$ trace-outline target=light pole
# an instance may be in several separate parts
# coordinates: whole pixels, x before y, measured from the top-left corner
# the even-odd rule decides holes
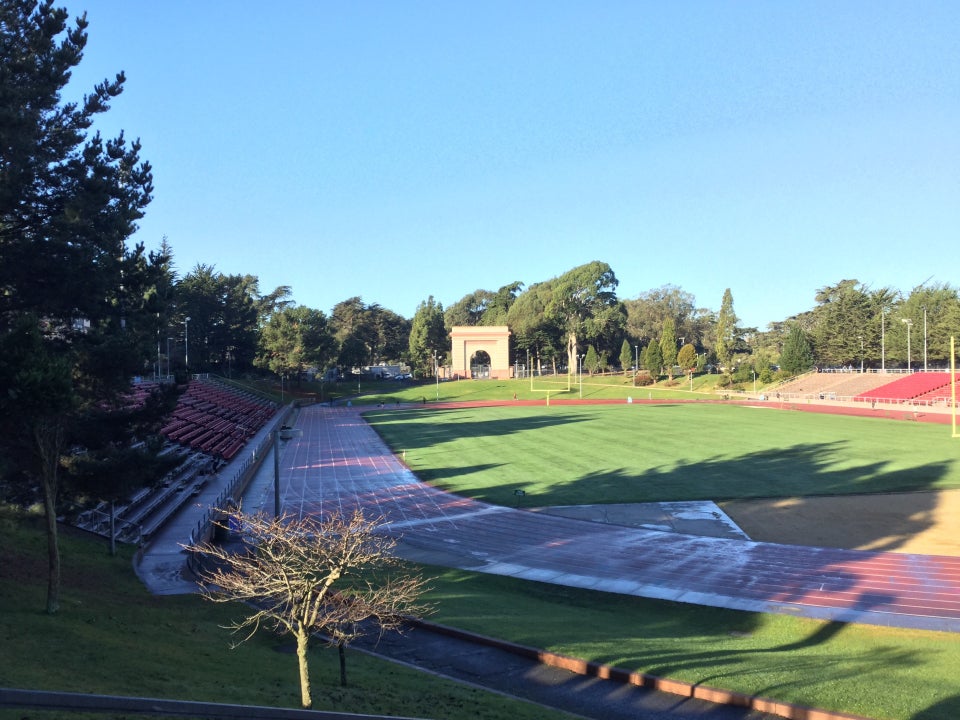
[[[928,368],[927,361],[927,310],[926,305],[922,306],[923,312],[923,329],[924,335],[923,339],[924,355],[924,372],[927,372]]]
[[[579,398],[582,399],[582,362],[585,355],[578,355],[578,364],[579,386]]]
[[[184,320],[185,330],[185,366],[189,374],[189,343],[188,324],[191,319],[188,315]]]
[[[881,371],[885,373],[885,321],[886,309],[882,307],[881,312]]]
[[[859,336],[860,343],[861,347],[861,356],[860,369],[860,373],[863,374],[864,370],[864,340],[863,336]]]
[[[902,321],[906,324],[907,330],[907,367],[908,373],[911,372],[911,343],[910,336],[912,324],[912,320],[907,318],[903,318]]]
[[[437,353],[438,352],[434,351],[434,356],[436,387],[436,400],[439,401],[439,377],[437,361]]]
[[[638,348],[638,345],[635,345],[635,363],[634,370],[635,374],[639,372]]]
[[[167,372],[167,376],[170,376],[171,372],[170,344],[172,338],[167,337],[166,342]]]

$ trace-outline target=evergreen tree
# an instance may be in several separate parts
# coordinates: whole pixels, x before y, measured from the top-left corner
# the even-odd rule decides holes
[[[715,351],[718,361],[727,373],[731,373],[733,356],[737,343],[737,327],[738,319],[734,313],[732,293],[728,287],[724,292],[720,310],[717,316],[715,328]]]
[[[642,357],[642,363],[645,369],[649,371],[654,380],[659,377],[663,366],[663,360],[659,344],[656,342],[650,342],[644,350]]]
[[[82,57],[87,38],[85,16],[68,29],[67,10],[28,0],[7,0],[0,4],[0,305],[0,343],[9,354],[5,359],[1,441],[5,477],[26,478],[26,483],[39,486],[47,519],[49,570],[47,612],[56,612],[59,606],[60,563],[56,521],[62,456],[67,447],[76,447],[71,436],[84,410],[101,405],[129,387],[130,377],[148,367],[156,334],[156,310],[148,312],[148,287],[159,277],[151,270],[159,258],[145,258],[143,246],[128,249],[126,244],[152,195],[151,166],[139,159],[140,142],[127,143],[122,133],[112,141],[90,132],[94,120],[121,93],[125,79],[122,73],[98,85],[80,102],[61,102],[61,94]]]
[[[812,348],[806,334],[798,324],[791,323],[780,357],[780,366],[782,370],[790,375],[798,375],[811,369],[814,365],[814,360]]]
[[[435,372],[435,365],[443,364],[449,346],[442,305],[434,301],[433,295],[427,301],[421,302],[416,311],[412,322],[409,343],[409,362],[419,376],[433,376]]]
[[[680,350],[677,355],[677,364],[685,370],[692,371],[695,367],[697,363],[697,355],[695,347],[691,344],[687,342]]]
[[[625,375],[629,375],[629,370],[634,363],[634,353],[627,339],[624,339],[622,344],[619,358],[621,366]]]
[[[600,358],[595,347],[591,344],[589,345],[583,361],[583,368],[587,370],[591,375],[597,372],[600,366]]]
[[[662,362],[666,368],[669,380],[673,380],[673,368],[676,362],[677,354],[677,343],[675,331],[675,325],[672,318],[667,318],[664,322],[661,338],[659,343],[660,347]]]
[[[261,333],[259,354],[257,360],[257,365],[268,369],[281,377],[295,378],[298,383],[303,372],[310,366],[322,367],[331,359],[333,352],[333,340],[328,330],[326,317],[322,312],[302,306],[295,306],[273,314]]]

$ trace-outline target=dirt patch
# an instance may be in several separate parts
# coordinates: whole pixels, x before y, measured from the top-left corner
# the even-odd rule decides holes
[[[719,503],[724,512],[753,540],[778,543],[936,555],[960,556],[960,534],[957,529],[960,518],[960,489],[950,491],[760,500],[738,500]]]

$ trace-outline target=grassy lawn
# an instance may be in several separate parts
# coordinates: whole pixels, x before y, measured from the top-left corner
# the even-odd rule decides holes
[[[944,426],[722,405],[505,406],[507,407],[367,413],[368,420],[422,478],[446,489],[501,504],[548,505],[776,496],[802,496],[951,488],[960,486],[956,444]],[[669,603],[451,571],[436,585],[437,621],[582,658],[677,679],[876,718],[904,720],[943,720],[960,718],[960,639],[957,635],[824,622]],[[528,493],[517,499],[515,489]]]
[[[0,511],[0,685],[16,688],[124,695],[298,708],[299,686],[295,656],[290,641],[262,633],[233,650],[229,647],[234,638],[224,628],[242,609],[205,602],[196,596],[158,597],[150,595],[132,572],[130,547],[117,557],[108,557],[104,542],[66,531],[62,535],[63,591],[61,612],[55,616],[45,615],[46,569],[45,538],[38,523],[22,521]],[[444,680],[356,652],[348,654],[348,687],[340,688],[337,654],[317,643],[310,658],[315,709],[355,713],[387,714],[428,718],[460,718],[466,715],[491,720],[561,718],[565,715]],[[0,711],[0,718],[26,718],[27,710]]]
[[[960,714],[960,637],[954,634],[886,629],[732,611],[628,597],[439,568],[425,568],[432,585],[428,600],[436,605],[434,621],[578,657],[683,680],[887,720],[955,720]],[[63,538],[64,596],[60,615],[44,615],[44,539],[38,526],[0,516],[0,639],[0,676],[3,686],[291,707],[299,700],[295,661],[288,641],[262,633],[231,651],[229,633],[222,628],[238,611],[193,597],[153,597],[132,575],[129,549],[118,558],[108,558],[103,542],[67,532]],[[349,688],[339,687],[336,653],[317,644],[311,656],[315,709],[439,718],[529,719],[551,717],[544,708],[506,699],[356,653],[348,654]],[[0,718],[24,718],[23,711],[0,711]]]
[[[395,451],[405,451],[405,461],[422,479],[445,489],[498,504],[517,505],[516,489],[526,490],[521,503],[530,506],[765,497],[785,497],[960,488],[960,462],[956,443],[945,426],[717,404],[617,405],[597,406],[507,406],[473,409],[388,411],[370,410],[366,418]]]
[[[431,620],[559,653],[670,678],[883,720],[954,720],[960,716],[960,635],[823,622],[786,616],[749,613],[623,596],[451,570],[439,572],[431,597],[438,610]]]
[[[602,406],[515,406],[477,409],[381,411],[372,406],[366,417],[419,475],[441,487],[489,501],[517,505],[514,489],[524,489],[523,505],[547,505],[918,490],[960,487],[956,443],[943,426],[721,405],[623,405]],[[434,621],[573,656],[695,683],[886,720],[954,720],[960,716],[960,635],[831,623],[649,600],[429,567]],[[262,634],[233,650],[225,626],[237,610],[189,597],[150,596],[131,572],[131,557],[108,558],[103,542],[65,532],[63,610],[55,618],[44,615],[45,539],[36,523],[0,513],[0,683],[5,686],[296,707],[299,699],[295,660],[287,641]],[[355,653],[349,654],[350,687],[339,688],[336,653],[317,645],[311,659],[315,708],[436,718],[548,718],[543,708],[515,702]],[[492,382],[440,383],[444,399],[511,399],[513,384]],[[368,396],[369,403],[419,400],[428,385]],[[0,711],[0,720],[26,717],[22,711]]]

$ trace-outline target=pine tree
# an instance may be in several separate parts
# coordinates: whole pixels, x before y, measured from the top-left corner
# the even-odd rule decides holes
[[[736,336],[738,319],[734,313],[732,293],[728,287],[724,292],[720,310],[718,314],[715,329],[715,351],[719,362],[728,374],[731,370],[731,364],[736,343]]]
[[[784,343],[780,358],[780,365],[782,370],[790,375],[798,375],[811,369],[814,364],[813,352],[806,334],[798,324],[792,323]]]
[[[673,368],[676,362],[677,352],[676,342],[675,324],[672,318],[667,318],[663,325],[663,329],[659,345],[661,353],[662,363],[666,367],[669,379],[673,380]]]
[[[142,245],[129,250],[125,245],[152,196],[152,174],[149,164],[139,160],[140,142],[127,143],[123,135],[109,141],[90,131],[95,117],[109,109],[110,102],[122,92],[124,74],[100,84],[80,102],[61,102],[61,94],[82,57],[87,38],[85,16],[68,29],[66,9],[54,9],[51,1],[6,0],[0,4],[0,285],[0,340],[6,352],[0,426],[0,449],[8,459],[3,470],[11,476],[25,477],[40,487],[47,519],[49,566],[47,612],[56,612],[59,606],[60,564],[56,522],[61,456],[72,443],[71,434],[82,414],[128,388],[131,376],[149,365],[150,345],[156,341],[156,313],[147,311],[149,286],[157,281],[157,256],[145,257]]]
[[[447,333],[445,325],[443,307],[430,296],[427,301],[421,302],[416,311],[412,321],[409,342],[409,362],[419,376],[433,376],[436,371],[436,367],[443,363],[448,346]]]
[[[619,358],[621,366],[625,375],[629,375],[629,370],[634,363],[634,356],[633,351],[627,339],[624,339],[622,344]]]

